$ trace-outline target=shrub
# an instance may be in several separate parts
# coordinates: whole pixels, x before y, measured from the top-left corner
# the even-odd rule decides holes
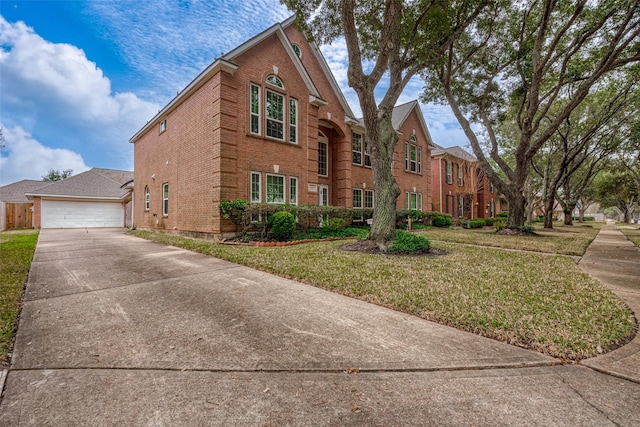
[[[427,253],[430,248],[430,242],[427,238],[400,230],[395,230],[395,238],[392,245],[386,249],[389,253],[405,254],[418,254]]]
[[[473,229],[477,228],[481,228],[484,227],[486,223],[485,222],[483,219],[476,219],[468,221],[468,227]]]
[[[269,220],[269,224],[271,227],[271,233],[274,239],[278,241],[283,241],[288,240],[292,238],[295,232],[295,218],[293,214],[289,212],[284,211],[280,211],[270,216]]]
[[[435,227],[449,227],[452,223],[452,218],[440,215],[434,217],[432,222]]]
[[[522,225],[524,226],[519,226],[518,229],[520,232],[527,233],[533,233],[534,231],[534,227],[529,225]]]
[[[506,222],[502,221],[496,221],[494,224],[496,231],[500,231],[504,229],[506,225]]]
[[[497,218],[486,218],[484,219],[486,227],[487,226],[495,226],[493,225],[501,219]]]
[[[497,218],[507,218],[508,216],[508,211],[502,211],[497,214],[496,215]]]

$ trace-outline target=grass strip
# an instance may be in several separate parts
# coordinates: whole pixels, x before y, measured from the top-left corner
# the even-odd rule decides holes
[[[3,365],[7,362],[12,340],[14,335],[24,287],[37,242],[38,234],[32,232],[18,233],[0,233],[0,361]]]
[[[625,304],[599,282],[580,270],[570,257],[531,254],[443,243],[433,244],[435,248],[447,251],[447,255],[411,256],[375,255],[339,250],[340,242],[324,242],[273,248],[223,245],[141,230],[131,233],[136,236],[202,253],[272,273],[427,319],[567,360],[580,360],[619,346],[632,338],[637,328],[636,320]]]
[[[626,225],[625,227],[621,227],[617,228],[625,235],[625,237],[637,246],[640,247],[640,228],[628,228]]]

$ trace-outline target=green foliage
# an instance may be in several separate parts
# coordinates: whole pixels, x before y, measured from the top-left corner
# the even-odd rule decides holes
[[[494,223],[494,227],[496,231],[500,231],[504,230],[505,226],[506,226],[506,222],[504,221],[497,221]]]
[[[523,226],[519,226],[518,229],[521,232],[526,233],[530,233],[530,234],[534,233],[534,226],[524,225]]]
[[[52,182],[63,180],[73,175],[73,169],[66,169],[61,172],[58,170],[53,168],[48,170],[47,174],[42,176],[43,181],[47,181]]]
[[[490,217],[491,218],[484,218],[485,224],[487,226],[494,226],[495,223],[502,220],[498,218],[494,218]]]
[[[485,220],[481,219],[475,219],[473,220],[463,221],[462,224],[464,228],[475,229],[484,227],[486,224]]]
[[[508,218],[508,211],[502,211],[496,214],[496,218]]]
[[[451,226],[452,222],[452,218],[447,216],[439,215],[437,216],[435,216],[432,222],[435,227],[447,227]]]
[[[333,218],[324,219],[322,223],[322,227],[324,228],[328,228],[332,230],[336,230],[344,227],[345,221],[343,218],[335,217]]]
[[[281,211],[276,213],[269,218],[269,224],[271,227],[271,233],[274,239],[278,241],[284,241],[288,240],[292,238],[295,232],[296,227],[295,222],[295,218],[293,214],[285,211]]]
[[[402,254],[415,254],[413,255],[428,253],[430,248],[430,242],[427,238],[401,230],[395,230],[395,240],[394,238],[392,245],[387,248],[387,251],[391,253]]]

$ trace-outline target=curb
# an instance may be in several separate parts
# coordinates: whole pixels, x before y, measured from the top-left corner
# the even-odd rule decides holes
[[[4,369],[5,370],[0,371],[0,397],[1,397],[4,391],[4,387],[6,379],[8,374],[8,370]]]

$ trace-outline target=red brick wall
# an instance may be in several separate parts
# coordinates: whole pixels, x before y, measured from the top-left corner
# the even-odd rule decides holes
[[[33,220],[34,228],[41,228],[41,216],[42,208],[41,197],[34,197],[33,202],[34,211],[33,216]]]

